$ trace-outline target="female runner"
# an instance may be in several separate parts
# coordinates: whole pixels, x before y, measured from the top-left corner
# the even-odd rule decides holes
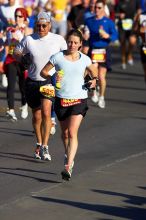
[[[54,66],[56,70],[56,82],[57,90],[56,88],[55,110],[58,120],[59,120],[62,132],[62,139],[64,144],[65,150],[64,170],[61,173],[63,179],[68,180],[71,178],[72,170],[74,163],[74,159],[77,151],[78,145],[78,131],[82,120],[86,113],[88,109],[87,102],[88,92],[84,85],[85,72],[90,72],[90,76],[93,78],[89,81],[90,85],[90,89],[96,86],[97,73],[96,69],[92,63],[90,58],[86,55],[80,52],[80,49],[82,45],[82,35],[79,30],[73,29],[68,33],[67,38],[67,44],[68,48],[66,51],[62,51],[52,56],[49,61],[41,71],[41,76],[45,78],[51,77],[49,72]],[[58,79],[60,83],[60,86],[58,86]]]

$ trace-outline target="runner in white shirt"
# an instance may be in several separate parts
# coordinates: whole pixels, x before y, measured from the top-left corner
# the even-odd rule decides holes
[[[62,50],[66,49],[67,45],[63,37],[56,34],[50,33],[51,25],[51,20],[50,15],[45,12],[39,12],[37,19],[36,28],[37,32],[31,35],[26,37],[16,48],[14,53],[17,58],[24,60],[22,56],[27,54],[27,63],[30,59],[30,65],[28,68],[28,77],[26,81],[26,97],[28,105],[32,108],[32,114],[33,116],[32,121],[37,141],[35,153],[35,157],[38,159],[52,160],[48,150],[48,143],[51,127],[51,109],[55,94],[53,88],[55,87],[50,86],[49,94],[43,94],[39,91],[44,87],[40,87],[46,84],[51,84],[51,78],[49,78],[46,83],[45,79],[40,76],[40,71],[45,65],[48,61],[48,58],[52,55]]]

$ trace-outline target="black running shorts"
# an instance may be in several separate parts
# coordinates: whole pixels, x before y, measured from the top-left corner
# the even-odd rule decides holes
[[[61,104],[61,99],[57,97],[55,99],[55,104],[54,106],[55,112],[59,121],[64,121],[64,120],[72,115],[77,115],[81,114],[84,118],[88,109],[87,100],[88,99],[81,99],[81,103],[71,106],[67,107],[62,107]]]
[[[35,109],[35,108],[39,108],[41,105],[41,99],[48,99],[52,101],[53,103],[54,99],[55,98],[47,98],[42,95],[39,90],[40,90],[40,87],[44,85],[52,83],[50,79],[43,81],[35,81],[29,78],[27,78],[26,81],[25,86],[25,90],[26,100],[30,108]]]

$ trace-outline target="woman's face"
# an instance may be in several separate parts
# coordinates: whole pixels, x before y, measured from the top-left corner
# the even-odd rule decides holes
[[[77,52],[81,46],[82,44],[79,37],[77,36],[72,35],[70,36],[69,37],[67,41],[68,49],[71,53]]]
[[[15,19],[17,25],[18,24],[24,23],[24,18],[21,12],[22,11],[17,11],[15,15]]]

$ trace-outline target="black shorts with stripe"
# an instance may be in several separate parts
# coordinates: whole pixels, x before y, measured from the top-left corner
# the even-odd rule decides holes
[[[55,112],[59,121],[63,121],[72,115],[77,115],[81,114],[84,118],[88,109],[87,100],[88,99],[81,99],[81,103],[71,106],[63,107],[61,104],[61,98],[56,97],[55,100],[55,104],[54,106]]]

